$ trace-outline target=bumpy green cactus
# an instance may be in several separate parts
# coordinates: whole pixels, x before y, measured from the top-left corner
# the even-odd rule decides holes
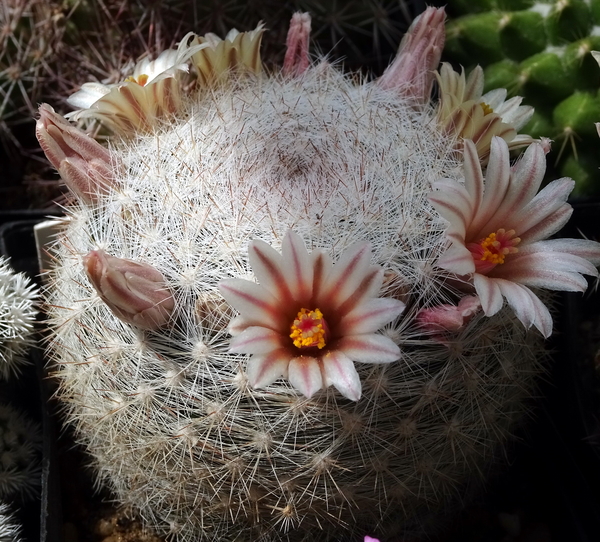
[[[457,16],[448,23],[447,59],[471,69],[478,63],[484,67],[487,89],[502,87],[525,98],[525,102],[536,107],[535,116],[524,129],[534,137],[546,136],[554,140],[550,161],[562,175],[573,177],[577,182],[574,195],[600,195],[600,165],[597,136],[594,123],[600,121],[600,70],[589,52],[600,48],[600,3],[596,1],[574,0],[547,1],[519,0],[491,0],[487,2],[465,2],[461,0],[448,1],[450,14]]]

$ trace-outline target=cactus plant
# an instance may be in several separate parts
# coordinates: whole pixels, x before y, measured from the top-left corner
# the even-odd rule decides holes
[[[41,448],[41,432],[39,426],[26,415],[7,405],[0,405],[0,430],[1,434],[0,443],[0,498],[5,499],[27,499],[35,497],[41,482],[40,454]]]
[[[496,0],[483,4],[451,0],[448,4],[450,12],[459,15],[448,24],[447,60],[463,64],[469,71],[477,63],[484,68],[486,79],[486,90],[504,86],[510,93],[522,95],[528,104],[535,106],[537,114],[524,129],[533,136],[543,135],[557,141],[551,156],[551,164],[560,174],[573,177],[577,183],[573,196],[600,195],[600,177],[593,123],[600,120],[600,71],[594,62],[590,51],[600,48],[600,40],[597,30],[600,25],[600,13],[595,2],[580,0],[551,0],[507,2]]]
[[[0,542],[21,542],[21,527],[17,525],[14,518],[9,505],[0,502]]]
[[[27,352],[33,343],[32,334],[37,313],[36,300],[38,296],[37,287],[22,273],[15,273],[5,258],[0,258],[0,378],[7,379],[11,376],[20,374],[23,364],[28,363]]]
[[[348,540],[368,532],[407,537],[429,529],[437,511],[478,485],[524,417],[546,358],[542,340],[553,330],[548,297],[539,288],[581,290],[587,285],[581,274],[597,275],[600,245],[590,241],[542,241],[568,220],[571,180],[559,180],[536,195],[545,169],[546,142],[516,139],[529,147],[521,161],[510,168],[508,149],[526,110],[494,93],[494,108],[483,102],[478,80],[444,74],[444,115],[429,105],[429,95],[443,44],[443,10],[430,9],[412,26],[391,66],[373,84],[347,77],[325,61],[312,65],[308,58],[310,16],[298,13],[292,18],[283,69],[269,76],[257,62],[260,32],[183,41],[164,72],[141,79],[130,77],[88,99],[75,116],[96,118],[112,131],[108,150],[44,105],[36,129],[42,148],[76,198],[54,247],[57,265],[49,275],[46,296],[51,334],[49,352],[66,418],[94,459],[99,483],[107,484],[119,501],[136,509],[149,527],[182,540]],[[464,122],[467,109],[479,115]],[[171,69],[185,60],[189,69]]]

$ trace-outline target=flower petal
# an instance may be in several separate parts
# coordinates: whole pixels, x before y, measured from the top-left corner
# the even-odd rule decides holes
[[[486,316],[491,316],[499,312],[502,307],[504,302],[500,288],[494,279],[475,272],[473,279],[476,292],[480,299],[482,308]]]
[[[225,300],[237,310],[240,312],[246,321],[250,325],[255,322],[259,325],[277,330],[282,327],[282,320],[280,316],[280,305],[275,297],[266,289],[262,286],[243,279],[227,279],[219,282],[218,287]]]
[[[325,376],[325,386],[332,385],[344,396],[351,400],[356,401],[360,399],[362,389],[360,379],[352,360],[343,353],[339,351],[333,351],[325,354],[322,359]]]
[[[288,368],[288,378],[293,387],[300,391],[305,397],[309,398],[317,391],[323,387],[323,380],[319,363],[317,359],[307,356],[300,356],[290,360]]]
[[[574,181],[568,178],[563,178],[552,181],[542,190],[526,205],[517,211],[512,218],[510,226],[517,231],[522,243],[532,243],[556,233],[568,220],[572,212],[572,208],[566,201],[574,186]]]
[[[442,255],[437,261],[436,265],[441,268],[445,269],[458,275],[463,275],[475,272],[475,264],[471,253],[464,244],[457,243],[453,243]]]
[[[247,367],[247,374],[250,385],[254,388],[262,388],[272,383],[282,376],[286,374],[290,360],[290,354],[288,349],[279,349],[268,353],[260,355],[254,355],[250,357]]]
[[[400,347],[389,338],[379,334],[366,334],[345,336],[335,343],[335,349],[341,351],[347,356],[354,361],[366,363],[389,363],[398,360],[401,356]]]
[[[529,288],[513,282],[505,280],[497,279],[496,282],[499,286],[510,307],[514,310],[516,316],[528,330],[533,324],[546,338],[552,333],[552,318],[547,307],[541,301]]]
[[[278,333],[268,328],[259,326],[250,326],[232,339],[230,343],[229,352],[234,353],[259,354],[263,354],[285,347],[285,337]]]
[[[283,273],[292,296],[295,300],[300,301],[309,300],[312,296],[313,284],[313,269],[312,262],[302,238],[297,234],[289,230],[284,239],[282,246],[282,263]]]
[[[475,210],[472,204],[470,195],[465,188],[458,183],[448,179],[444,179],[433,183],[433,192],[429,193],[428,198],[432,205],[444,219],[450,222],[449,231],[456,234],[464,239],[466,232],[466,228],[473,218]]]
[[[282,255],[262,240],[254,240],[249,243],[248,253],[249,261],[253,271],[261,286],[270,292],[273,296],[277,298],[280,304],[287,305],[293,301],[292,295],[289,289],[283,267]]]
[[[390,298],[375,298],[364,302],[342,318],[339,324],[339,329],[343,330],[343,335],[356,335],[366,333],[373,333],[396,318],[405,309],[405,304],[398,300]]]

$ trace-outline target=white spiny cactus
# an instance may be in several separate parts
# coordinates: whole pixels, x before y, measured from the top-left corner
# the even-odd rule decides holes
[[[27,353],[32,344],[31,338],[37,313],[36,302],[38,295],[36,286],[23,274],[14,272],[6,259],[0,257],[0,378],[7,379],[12,375],[19,374],[23,365],[27,363]]]
[[[4,503],[0,503],[0,542],[21,542],[21,527],[16,522],[13,516],[10,506]]]
[[[487,267],[476,269],[493,287],[488,297],[469,280],[436,265],[450,246],[442,196],[432,206],[432,184],[440,179],[475,187],[482,170],[470,146],[464,174],[458,139],[438,126],[433,106],[424,105],[440,48],[411,45],[420,55],[401,49],[400,60],[379,83],[356,82],[325,63],[309,67],[307,60],[307,17],[293,20],[284,73],[268,76],[257,69],[232,71],[230,78],[199,77],[195,90],[177,96],[183,104],[172,117],[155,118],[123,101],[161,88],[129,91],[127,81],[93,105],[102,121],[110,108],[120,112],[109,123],[116,131],[107,163],[104,152],[44,106],[37,130],[42,146],[80,200],[69,208],[70,221],[56,243],[57,265],[48,277],[47,304],[53,339],[49,350],[66,418],[94,459],[100,481],[110,486],[118,500],[137,509],[148,525],[182,540],[349,540],[366,531],[391,536],[418,530],[418,517],[446,504],[480,481],[524,416],[545,359],[542,335],[532,329],[538,298],[521,307],[513,292],[529,290],[520,284],[511,289]],[[392,307],[390,316],[363,328],[340,308],[340,318],[331,307],[349,304],[369,290],[365,306]],[[293,343],[284,336],[301,328],[306,310],[318,309],[312,319],[325,343]],[[488,173],[491,182],[508,182],[508,159],[499,140],[493,140]],[[538,175],[542,150],[509,175],[520,182]],[[332,264],[343,293],[319,284],[318,272]],[[498,228],[499,249],[491,268],[512,257]],[[345,368],[332,377],[328,364],[343,351]],[[376,350],[392,343],[400,354],[378,359]],[[421,310],[441,306],[444,314],[417,318]],[[482,301],[456,307],[460,299],[475,292]],[[443,12],[429,9],[426,17],[443,26]],[[363,257],[355,274],[349,254]],[[494,250],[489,234],[478,249]],[[127,115],[145,115],[143,121],[125,122]],[[337,305],[349,283],[354,293]],[[417,71],[419,85],[404,85]],[[353,283],[369,273],[378,280]],[[598,249],[588,246],[591,259],[598,259]],[[289,320],[272,323],[289,310]],[[293,306],[303,296],[309,306]]]

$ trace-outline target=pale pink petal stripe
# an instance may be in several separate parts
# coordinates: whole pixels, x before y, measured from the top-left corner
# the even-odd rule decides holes
[[[370,245],[367,243],[355,243],[342,253],[341,257],[333,266],[329,274],[326,278],[322,294],[323,304],[330,310],[337,310],[339,306],[355,292],[363,280],[370,267],[371,253]]]
[[[356,335],[364,333],[373,333],[396,318],[405,309],[405,304],[398,300],[390,298],[377,298],[366,301],[342,318],[339,324],[339,329],[342,330],[343,335]]]
[[[552,181],[529,202],[513,214],[510,220],[510,226],[516,230],[523,243],[531,243],[544,238],[558,231],[568,220],[572,212],[571,207],[566,201],[574,186],[572,179],[564,178]]]
[[[286,373],[290,359],[290,352],[286,349],[280,349],[266,354],[251,356],[248,362],[247,369],[247,374],[250,385],[255,388],[261,388],[271,384]]]
[[[359,376],[355,368],[353,361],[340,351],[334,351],[326,354],[322,358],[325,376],[325,386],[332,385],[344,396],[353,401],[358,401],[361,396],[361,384]]]
[[[335,306],[339,316],[343,316],[358,307],[364,302],[369,299],[377,296],[381,288],[383,280],[384,273],[383,269],[378,266],[372,266],[365,274],[361,281],[357,283],[355,290],[350,292],[344,300],[340,295],[338,299],[335,299],[335,295],[332,296],[334,308]]]
[[[252,326],[247,328],[231,340],[230,345],[229,352],[234,353],[259,354],[264,354],[269,352],[286,346],[285,342],[290,343],[288,338],[268,328],[257,326]]]
[[[528,147],[523,156],[513,168],[512,173],[511,180],[505,197],[498,207],[491,221],[494,225],[489,231],[495,231],[505,225],[518,209],[522,208],[534,198],[544,177],[546,166],[545,154],[540,144],[534,143]],[[511,227],[516,228],[512,223]],[[517,230],[520,233],[522,229]]]
[[[268,290],[257,284],[241,279],[227,279],[219,282],[218,287],[225,300],[234,308],[239,311],[248,322],[260,322],[261,325],[275,329],[281,328],[281,323],[280,310],[282,309],[280,301],[275,299]]]
[[[542,335],[546,338],[550,336],[552,332],[553,324],[552,317],[549,310],[543,302],[534,293],[530,291],[530,296],[536,310],[536,317],[533,325],[542,333]]]
[[[445,251],[437,261],[436,265],[451,272],[461,275],[469,274],[475,272],[475,266],[471,252],[466,248],[464,244],[455,243]]]
[[[475,272],[473,280],[474,280],[474,286],[481,302],[482,308],[486,316],[491,316],[499,312],[503,305],[504,301],[499,287],[496,283],[494,279]]]
[[[484,188],[484,183],[479,156],[475,144],[470,140],[464,140],[464,173],[466,194],[465,199],[471,204],[471,213],[467,222],[470,223],[473,219],[474,212],[480,208],[483,196]],[[464,229],[466,232],[466,225]]]
[[[282,245],[282,266],[284,275],[293,298],[297,301],[308,302],[312,296],[313,270],[311,258],[301,237],[291,230],[287,232]]]
[[[366,363],[389,363],[397,360],[401,357],[400,348],[390,338],[377,334],[361,334],[363,335],[346,336],[342,338],[336,343],[335,348],[341,351],[354,361]]]
[[[458,183],[448,179],[443,179],[432,184],[434,191],[429,193],[428,198],[431,204],[443,218],[450,222],[448,230],[464,239],[466,232],[466,228],[472,219],[475,211],[470,200],[470,196],[467,192],[465,188]]]
[[[293,299],[287,283],[285,275],[282,268],[282,255],[262,240],[254,240],[249,243],[248,253],[250,265],[261,286],[266,289],[278,298],[280,304],[284,305],[288,305]]]
[[[522,252],[526,253],[535,252],[562,252],[583,258],[589,261],[595,266],[600,265],[600,244],[595,241],[584,239],[554,239],[550,240],[540,241],[526,247]]]
[[[536,319],[536,308],[531,299],[531,291],[525,287],[511,281],[499,279],[495,279],[495,282],[498,286],[502,294],[515,313],[517,317],[528,330]]]
[[[288,378],[293,387],[300,391],[305,397],[309,398],[317,391],[323,387],[323,380],[319,363],[317,359],[307,356],[299,356],[291,360],[288,367]]]
[[[476,212],[476,216],[472,223],[467,226],[467,239],[475,241],[474,237],[486,237],[491,232],[482,232],[482,228],[492,220],[496,211],[506,194],[508,188],[510,177],[510,168],[508,147],[504,141],[498,137],[493,137],[491,142],[490,157],[486,172],[485,183],[485,189],[482,201],[481,206]]]

